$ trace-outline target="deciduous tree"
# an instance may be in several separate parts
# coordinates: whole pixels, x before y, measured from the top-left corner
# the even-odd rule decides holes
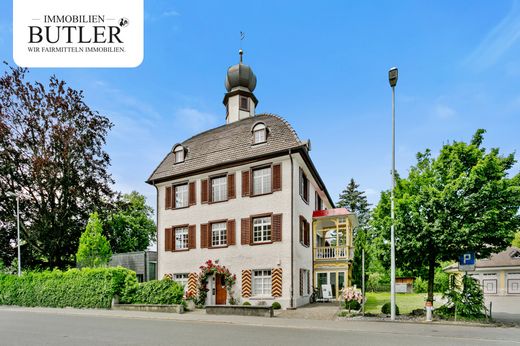
[[[515,233],[520,228],[520,173],[510,178],[508,172],[515,163],[514,154],[501,156],[498,149],[485,150],[482,146],[484,130],[478,130],[470,143],[454,142],[443,146],[438,157],[433,158],[429,149],[417,155],[417,164],[410,169],[409,176],[405,179],[398,179],[395,192],[396,212],[396,260],[399,265],[410,269],[428,266],[428,301],[433,301],[434,277],[435,269],[440,261],[452,261],[457,259],[459,255],[467,251],[475,251],[478,258],[485,258],[492,254],[500,251],[510,245]],[[388,240],[390,228],[389,193],[385,191],[373,214],[373,227]]]
[[[0,221],[0,255],[7,265],[11,263],[15,250],[9,244],[15,240],[15,199],[7,196],[8,192],[20,193],[21,229],[23,264],[62,268],[74,264],[74,256],[80,236],[92,211],[102,210],[111,197],[111,177],[107,170],[110,162],[108,154],[104,150],[105,139],[112,124],[107,118],[92,110],[84,101],[82,92],[67,87],[66,83],[53,75],[46,85],[26,79],[27,69],[9,68],[0,79]]]
[[[92,268],[107,265],[111,258],[112,254],[109,242],[102,233],[102,224],[97,213],[92,213],[85,230],[80,238],[79,245],[76,255],[77,267],[88,267]]]
[[[104,226],[105,233],[110,243],[113,252],[117,253],[146,250],[151,243],[155,241],[156,237],[156,228],[153,219],[153,209],[146,204],[146,197],[134,191],[128,194],[123,194],[114,204],[114,210],[105,219]]]

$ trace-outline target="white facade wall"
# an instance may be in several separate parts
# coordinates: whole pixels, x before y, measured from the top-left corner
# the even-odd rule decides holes
[[[226,266],[237,278],[233,297],[238,298],[239,304],[246,300],[254,304],[264,300],[269,305],[276,300],[285,308],[290,307],[291,275],[291,159],[287,155],[280,157],[202,174],[158,184],[158,278],[162,278],[165,274],[200,272],[199,267],[209,259],[213,261],[218,260],[220,265]],[[301,297],[299,293],[300,278],[299,273],[300,267],[312,271],[312,246],[304,247],[299,241],[299,216],[302,215],[312,224],[312,214],[315,204],[315,189],[317,185],[299,154],[293,154],[293,196],[294,208],[293,219],[294,261],[293,269],[294,297],[295,307],[308,303],[309,296]],[[282,214],[282,241],[259,245],[241,245],[241,219],[261,213]],[[282,298],[241,298],[242,270],[270,269],[282,267]],[[270,163],[282,163],[282,190],[266,195],[254,197],[242,197],[242,172],[256,166]],[[220,248],[200,248],[200,225],[213,221],[223,219],[234,219],[236,223],[235,233],[236,245]],[[224,202],[205,204],[201,204],[201,180],[220,173],[235,173],[235,182],[236,198]],[[177,252],[165,251],[164,242],[165,228],[183,224],[196,225],[196,249]],[[196,181],[196,205],[181,209],[165,210],[165,188],[171,184]],[[299,166],[303,168],[310,182],[309,193],[309,204],[305,203],[299,195]],[[214,304],[211,290],[214,283],[208,282],[208,304]],[[322,192],[322,198],[326,207],[331,207]]]

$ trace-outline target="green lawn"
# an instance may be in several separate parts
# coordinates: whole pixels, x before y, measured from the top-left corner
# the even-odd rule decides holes
[[[401,314],[409,314],[412,310],[420,308],[424,308],[427,293],[412,294],[396,293],[396,302],[399,308]],[[386,302],[390,302],[390,293],[386,292],[382,293],[372,293],[366,292],[367,300],[365,307],[365,312],[377,314],[381,313],[381,308]],[[436,295],[435,299],[437,303],[435,306],[441,305],[439,301],[440,297]]]

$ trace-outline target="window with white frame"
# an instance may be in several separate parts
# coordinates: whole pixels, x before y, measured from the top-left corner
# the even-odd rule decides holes
[[[227,200],[227,179],[226,175],[221,177],[216,177],[211,179],[211,184],[212,202],[216,202],[223,201]]]
[[[271,181],[272,183],[271,174],[271,167],[262,168],[253,170],[253,195],[259,195],[269,193],[271,192]]]
[[[188,205],[188,184],[181,184],[183,185],[178,185],[174,186],[175,196],[175,202],[174,207],[177,208],[187,207]]]
[[[173,274],[173,281],[177,282],[182,285],[183,285],[185,293],[187,291],[188,275],[190,274],[186,273],[179,273],[177,274]]]
[[[262,143],[266,142],[267,132],[265,125],[262,123],[257,123],[253,128],[253,143],[255,144]]]
[[[184,161],[184,147],[181,145],[177,145],[174,149],[174,155],[175,163],[179,163]]]
[[[253,296],[271,296],[271,289],[272,285],[271,276],[271,270],[253,270],[252,280],[253,288]]]
[[[259,217],[257,218],[253,218],[253,243],[271,242],[271,217]]]
[[[188,249],[188,228],[186,227],[175,228],[175,249],[177,250]]]
[[[226,222],[221,222],[223,223],[217,223],[211,224],[212,240],[212,246],[214,247],[223,246],[227,245],[227,231]]]

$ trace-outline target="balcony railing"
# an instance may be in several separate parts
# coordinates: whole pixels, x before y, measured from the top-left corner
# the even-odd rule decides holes
[[[348,247],[344,246],[339,246],[335,247],[316,247],[314,250],[314,260],[321,260],[340,259],[345,260],[349,258],[349,254]]]

